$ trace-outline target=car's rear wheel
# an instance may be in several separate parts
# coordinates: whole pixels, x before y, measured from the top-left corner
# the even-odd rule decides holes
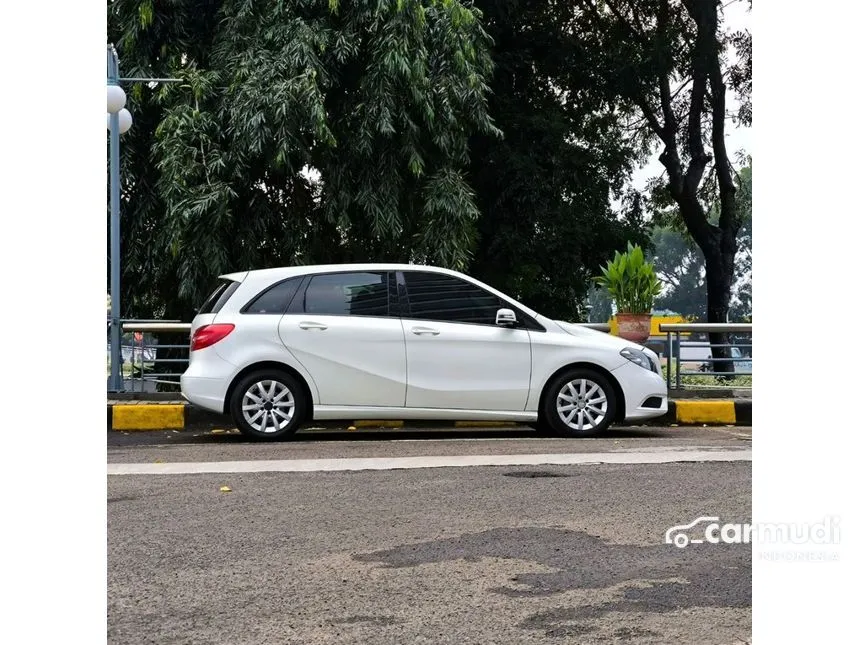
[[[307,403],[303,390],[295,378],[286,373],[275,370],[261,370],[248,375],[239,382],[233,392],[230,404],[231,416],[241,432],[250,438],[261,440],[273,440],[282,438],[296,432],[305,416]]]
[[[560,374],[549,384],[543,403],[543,417],[557,434],[573,437],[587,437],[599,435],[607,429],[614,419],[617,407],[615,391],[606,378],[598,372],[587,368],[575,368]]]

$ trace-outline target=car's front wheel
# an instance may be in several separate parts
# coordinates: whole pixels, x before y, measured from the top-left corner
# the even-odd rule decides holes
[[[250,438],[262,440],[275,440],[294,433],[299,427],[305,414],[307,405],[303,391],[296,380],[289,374],[275,370],[262,370],[248,375],[241,380],[233,392],[230,404],[231,416],[241,432]]]
[[[584,368],[577,368],[566,371],[558,376],[549,384],[543,404],[543,417],[555,432],[564,436],[579,437],[587,437],[599,435],[607,429],[614,419],[617,407],[615,391],[606,378],[597,371]]]

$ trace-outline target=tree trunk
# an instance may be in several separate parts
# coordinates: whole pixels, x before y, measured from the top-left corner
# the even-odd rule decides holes
[[[734,219],[735,207],[733,190],[726,190],[721,196],[721,227],[708,223],[700,203],[695,196],[685,195],[679,191],[677,200],[682,215],[695,241],[701,250],[705,260],[707,303],[707,323],[727,323],[734,274],[737,239]],[[714,360],[713,371],[720,373],[733,374],[735,365],[730,360],[729,336],[725,333],[710,333],[711,355]]]
[[[734,254],[728,255],[712,248],[708,251],[704,251],[706,263],[707,309],[707,323],[723,323],[728,322],[728,315],[734,271]],[[729,343],[728,333],[709,333],[712,358],[717,359],[713,364],[713,371],[720,373],[734,373],[734,365],[732,361],[726,360],[731,358],[730,348],[725,346]]]

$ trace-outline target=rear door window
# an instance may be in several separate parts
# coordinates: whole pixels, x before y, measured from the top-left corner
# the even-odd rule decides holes
[[[389,317],[389,293],[387,272],[352,272],[348,273],[320,274],[312,277],[304,293],[303,302],[304,313],[323,315],[339,315]]]

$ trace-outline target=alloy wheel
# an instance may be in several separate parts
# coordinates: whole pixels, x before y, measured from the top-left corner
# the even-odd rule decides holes
[[[243,396],[241,406],[243,417],[250,427],[261,433],[272,433],[280,431],[289,424],[295,414],[295,399],[293,393],[285,384],[273,379],[266,379],[257,382],[248,387]]]
[[[563,423],[572,429],[580,432],[593,430],[598,427],[607,415],[608,407],[608,401],[606,393],[600,385],[586,378],[577,378],[562,386],[556,398],[556,408],[559,416]]]

